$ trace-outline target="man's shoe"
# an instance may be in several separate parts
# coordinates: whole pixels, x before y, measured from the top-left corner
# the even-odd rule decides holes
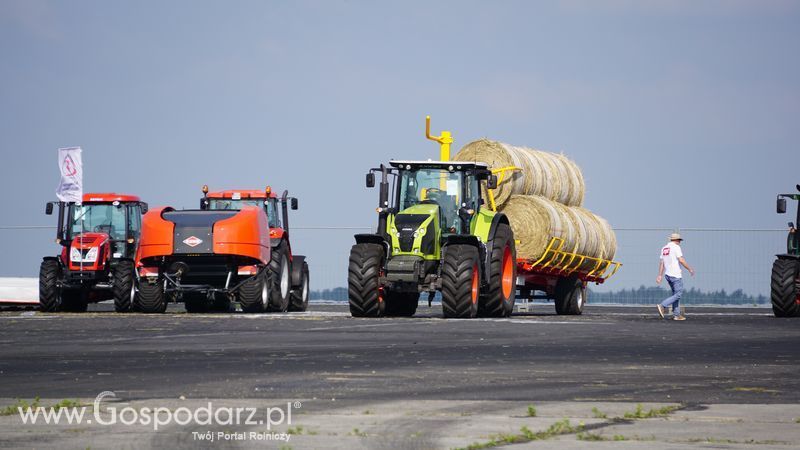
[[[682,321],[686,320],[685,316],[682,315],[678,315],[673,317],[673,320]]]
[[[663,319],[665,318],[665,312],[664,307],[663,307],[659,304],[657,304],[657,306],[658,312],[662,320]]]

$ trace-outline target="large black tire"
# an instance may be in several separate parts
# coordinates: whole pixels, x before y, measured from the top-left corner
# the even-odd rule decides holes
[[[516,293],[516,251],[512,229],[508,225],[500,223],[496,228],[492,242],[492,251],[490,255],[488,268],[489,282],[483,291],[479,304],[478,315],[489,317],[509,317],[513,311]]]
[[[252,276],[244,282],[237,292],[239,302],[243,312],[250,313],[259,313],[264,312],[267,308],[270,300],[269,283],[268,275],[266,270],[260,270],[257,275]]]
[[[118,262],[113,271],[113,293],[115,312],[131,312],[135,294],[135,282],[134,265],[133,261],[123,260]]]
[[[273,248],[271,254],[271,258],[268,267],[270,285],[269,288],[269,301],[267,307],[267,311],[274,312],[283,312],[287,311],[289,305],[291,289],[291,267],[289,257],[288,245],[283,240],[279,245]]]
[[[135,309],[143,313],[165,313],[167,305],[164,289],[164,279],[158,279],[154,285],[144,280],[138,284],[138,294],[135,298]]]
[[[554,302],[557,315],[581,315],[586,301],[586,291],[581,280],[578,277],[560,278],[556,284]]]
[[[477,316],[480,287],[480,269],[478,249],[470,245],[453,244],[445,247],[441,272],[442,282],[442,305],[444,318],[473,318]]]
[[[310,282],[308,264],[304,261],[301,270],[301,277],[299,286],[291,291],[290,298],[289,311],[299,312],[306,311],[308,306]]]
[[[385,313],[387,316],[410,317],[414,315],[417,309],[420,293],[398,292],[392,292],[390,291],[386,293],[385,304],[386,302]]]
[[[800,261],[788,259],[777,259],[773,264],[771,278],[771,299],[773,312],[776,317],[795,317],[800,316],[800,299],[798,289],[800,289],[798,277],[798,270],[800,270]]]
[[[208,298],[207,294],[198,292],[184,292],[182,298],[185,310],[189,313],[204,313],[208,312],[211,306],[211,302]]]
[[[39,310],[45,312],[56,312],[60,310],[61,300],[59,290],[57,286],[57,282],[60,275],[61,271],[58,261],[52,260],[43,260],[40,266],[39,281]]]
[[[385,251],[383,245],[368,243],[362,243],[352,246],[350,254],[348,272],[348,288],[349,306],[352,317],[379,317],[385,314],[385,304],[381,287],[379,285],[379,279],[381,275],[385,257]]]

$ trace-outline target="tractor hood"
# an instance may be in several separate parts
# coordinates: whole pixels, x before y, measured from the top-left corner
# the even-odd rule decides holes
[[[85,233],[76,234],[72,236],[71,247],[81,249],[89,249],[94,247],[98,247],[108,241],[110,237],[105,233],[87,232]]]
[[[400,252],[412,253],[420,255],[434,253],[434,246],[439,214],[439,206],[435,204],[417,204],[402,211],[390,219],[387,224],[389,233],[392,239],[394,247],[398,248]]]

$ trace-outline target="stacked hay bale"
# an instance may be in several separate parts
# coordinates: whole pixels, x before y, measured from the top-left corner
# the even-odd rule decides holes
[[[493,192],[497,208],[508,216],[516,239],[520,240],[516,251],[519,258],[536,260],[543,255],[552,237],[558,237],[564,240],[563,250],[597,258],[612,259],[616,251],[616,238],[612,228],[606,220],[581,207],[585,192],[584,179],[578,166],[564,155],[511,145],[486,139],[482,139],[465,145],[455,156],[453,160],[486,162],[492,169],[514,166],[522,170],[507,173]],[[581,266],[588,271],[595,266],[596,262],[586,261]]]

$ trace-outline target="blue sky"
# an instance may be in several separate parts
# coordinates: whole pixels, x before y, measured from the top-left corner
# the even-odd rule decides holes
[[[437,147],[423,138],[424,116],[432,114],[434,130],[452,130],[456,148],[481,136],[567,154],[582,167],[587,184],[586,205],[618,227],[689,227],[778,228],[787,221],[774,214],[774,195],[798,184],[800,87],[800,2],[778,1],[500,1],[496,2],[236,1],[109,2],[105,1],[0,1],[0,147],[5,162],[0,167],[0,189],[12,195],[0,217],[0,226],[52,224],[43,211],[58,182],[57,147],[82,145],[86,190],[136,192],[151,204],[195,208],[203,183],[215,188],[276,186],[300,197],[301,208],[292,223],[299,226],[372,226],[377,193],[362,186],[365,169],[392,158],[436,158]],[[0,230],[0,242],[9,257],[0,259],[0,276],[36,275],[41,256],[57,251],[49,232]],[[295,247],[326,270],[344,266],[352,232],[298,232]]]

